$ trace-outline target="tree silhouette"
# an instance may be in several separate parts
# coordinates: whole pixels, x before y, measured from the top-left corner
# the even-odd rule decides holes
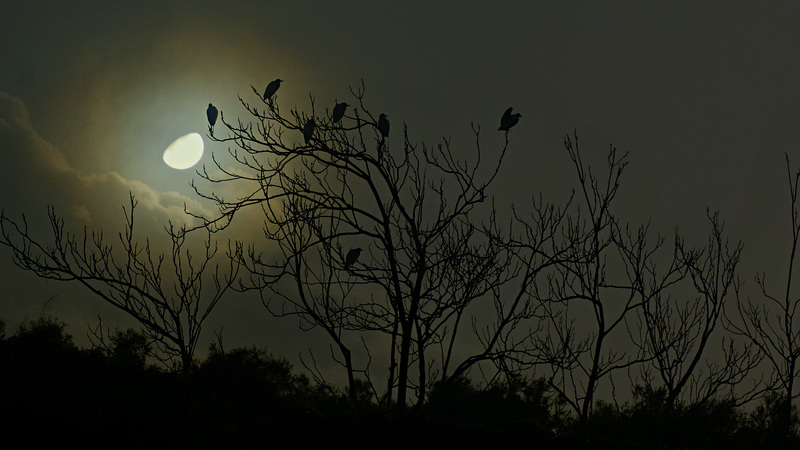
[[[158,346],[164,361],[187,372],[191,369],[193,357],[201,332],[203,324],[236,277],[238,266],[230,264],[227,272],[222,275],[218,265],[211,266],[218,249],[209,238],[205,243],[203,256],[197,260],[184,248],[186,235],[170,226],[172,249],[169,256],[152,252],[149,239],[142,245],[134,237],[134,212],[137,202],[131,194],[129,209],[123,208],[126,220],[125,231],[119,233],[119,247],[115,248],[105,242],[102,232],[84,229],[82,237],[66,231],[64,222],[51,207],[47,209],[54,240],[46,245],[30,235],[25,217],[18,223],[4,215],[0,215],[0,243],[12,249],[14,261],[20,268],[31,271],[40,277],[60,281],[77,281],[109,304],[121,310],[139,322],[145,335]],[[204,284],[210,278],[215,291],[204,292]],[[172,268],[171,273],[165,270],[165,259]],[[232,247],[232,254],[240,250]]]
[[[621,176],[627,163],[625,155],[620,155],[612,146],[607,155],[607,173],[604,179],[594,174],[583,160],[576,136],[565,136],[564,145],[572,163],[578,180],[576,199],[559,231],[555,249],[559,256],[543,283],[538,283],[530,292],[541,304],[542,331],[536,334],[532,362],[549,366],[551,386],[563,401],[585,422],[590,416],[600,382],[619,370],[630,368],[650,358],[642,351],[632,352],[612,337],[625,333],[626,325],[647,300],[637,288],[638,282],[631,267],[647,267],[662,245],[662,239],[649,244],[647,228],[643,226],[634,232],[623,226],[615,215],[612,206],[619,189]],[[669,285],[674,272],[669,269],[662,285]]]
[[[632,333],[632,339],[644,352],[652,355],[653,359],[641,367],[641,382],[648,391],[664,390],[664,405],[668,410],[676,407],[677,402],[685,400],[692,404],[715,400],[720,395],[733,402],[739,394],[734,390],[760,361],[759,356],[746,344],[741,348],[729,337],[719,337],[722,362],[710,362],[706,359],[710,345],[718,344],[714,338],[720,334],[724,308],[740,284],[736,277],[736,268],[741,258],[742,242],[731,246],[724,234],[724,224],[717,213],[706,212],[711,229],[706,248],[692,248],[676,233],[674,255],[666,277],[659,274],[655,265],[637,264],[638,258],[630,258],[629,272],[633,274],[641,297],[647,299],[641,307],[638,334]],[[689,291],[664,288],[679,286],[681,280],[689,280],[696,295]]]
[[[478,207],[484,204],[509,144],[507,139],[487,164],[480,143],[480,128],[473,127],[477,148],[469,160],[458,159],[448,139],[433,147],[412,144],[407,128],[389,137],[386,115],[375,118],[364,105],[364,85],[352,92],[356,106],[341,118],[318,113],[312,96],[310,114],[294,109],[284,116],[274,95],[265,100],[254,87],[259,103],[253,105],[239,97],[250,121],[232,123],[222,118],[229,137],[214,136],[219,142],[231,142],[237,147],[229,150],[236,169],[214,158],[220,175],[211,174],[204,168],[200,175],[212,183],[231,183],[247,192],[233,201],[197,188],[198,194],[219,204],[220,216],[202,218],[209,229],[225,228],[239,211],[253,207],[262,209],[267,247],[250,247],[240,262],[252,276],[242,288],[260,290],[264,305],[276,316],[298,316],[304,329],[319,328],[332,340],[335,358],[345,369],[352,392],[359,376],[368,379],[378,399],[404,407],[415,389],[417,402],[423,402],[429,383],[447,376],[448,367],[459,366],[459,374],[487,357],[465,360],[465,366],[452,361],[469,309],[484,299],[491,306],[491,291],[504,281],[509,256],[504,246],[475,225]],[[375,346],[385,346],[389,358],[382,376],[387,380],[384,388],[379,388],[372,360]],[[345,256],[352,247],[364,249],[357,259]],[[362,357],[360,366],[353,360],[356,350]],[[385,339],[367,338],[368,333],[383,335]],[[314,134],[308,133],[307,123],[314,123]]]
[[[800,297],[793,293],[792,285],[798,246],[800,239],[800,215],[798,201],[798,185],[800,181],[800,169],[793,174],[787,153],[786,160],[790,199],[791,225],[791,244],[789,248],[787,275],[784,289],[781,294],[773,294],[767,286],[766,276],[762,274],[755,275],[762,301],[757,303],[742,297],[737,289],[737,305],[728,322],[728,327],[732,332],[749,340],[758,350],[771,369],[764,387],[766,391],[779,393],[779,397],[770,397],[770,410],[779,412],[777,429],[787,438],[796,434],[792,418],[794,416],[793,401],[799,395],[795,386],[796,379],[800,374],[800,319],[797,315],[800,304]]]

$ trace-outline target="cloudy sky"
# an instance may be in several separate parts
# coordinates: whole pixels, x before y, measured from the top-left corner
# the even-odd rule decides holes
[[[195,172],[170,169],[161,160],[162,151],[176,138],[192,131],[206,135],[205,107],[212,101],[228,119],[245,118],[236,96],[252,96],[251,84],[261,91],[271,79],[283,78],[279,101],[285,107],[308,107],[310,92],[321,106],[348,99],[349,87],[365,81],[370,109],[389,113],[394,129],[406,122],[412,139],[432,144],[447,136],[456,147],[472,150],[471,122],[482,125],[486,148],[502,144],[498,118],[509,105],[522,114],[500,179],[514,181],[496,186],[498,204],[521,202],[540,191],[562,200],[573,184],[562,136],[577,129],[586,159],[601,165],[610,144],[630,154],[619,203],[620,216],[636,224],[652,218],[654,226],[668,236],[676,227],[699,240],[706,233],[705,208],[720,209],[732,237],[745,241],[743,277],[750,284],[757,269],[783,280],[782,266],[788,256],[788,194],[784,153],[800,168],[800,29],[796,24],[800,6],[792,2],[697,1],[385,2],[380,1],[102,2],[24,1],[4,1],[0,34],[0,208],[14,218],[23,213],[46,239],[46,205],[54,205],[70,224],[103,229],[115,236],[129,190],[141,200],[138,218],[145,236],[160,234],[168,220],[181,220],[184,202],[201,211],[204,207],[189,185]],[[69,323],[78,342],[96,316],[119,317],[79,287],[41,280],[14,267],[8,249],[0,247],[0,315],[13,328],[24,318],[35,318],[47,302],[48,311]],[[221,308],[213,326],[223,327],[228,345],[267,345],[281,355],[296,351],[295,324],[277,324],[253,299],[233,296]],[[225,145],[207,141],[203,164],[211,164],[210,153],[227,151]]]

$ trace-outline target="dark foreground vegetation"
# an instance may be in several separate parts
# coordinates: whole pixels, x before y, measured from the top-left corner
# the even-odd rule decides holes
[[[133,330],[117,331],[105,344],[89,349],[78,348],[59,320],[44,317],[22,324],[11,336],[0,335],[2,425],[5,439],[24,437],[28,443],[43,441],[172,445],[266,443],[288,442],[298,444],[390,442],[430,446],[448,443],[514,443],[536,448],[799,448],[797,432],[785,439],[775,428],[782,410],[775,397],[766,397],[755,407],[741,408],[727,402],[712,401],[666,408],[663,392],[636,391],[635,401],[618,405],[599,402],[589,421],[580,424],[555,403],[545,380],[506,381],[478,387],[465,378],[432,387],[427,402],[415,409],[389,415],[377,408],[366,392],[361,403],[352,403],[352,398],[294,371],[287,361],[258,348],[225,349],[213,344],[204,360],[195,362],[191,371],[168,371],[148,362],[148,344],[141,334]],[[792,430],[797,430],[798,416],[792,416]]]

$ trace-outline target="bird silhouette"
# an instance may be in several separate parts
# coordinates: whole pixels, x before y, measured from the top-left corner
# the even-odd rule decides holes
[[[512,114],[513,107],[509,107],[505,112],[502,117],[500,126],[497,131],[509,131],[512,127],[518,123],[521,114],[517,113]]]
[[[314,119],[309,119],[305,124],[303,130],[303,134],[306,144],[308,144],[312,137],[314,132],[315,127],[315,123]]]
[[[388,116],[382,113],[379,117],[378,124],[377,122],[377,127],[381,134],[385,138],[389,136],[390,125],[388,120]]]
[[[337,103],[334,108],[332,114],[332,122],[335,123],[339,122],[342,118],[348,105],[348,104],[343,102],[341,103]]]
[[[210,127],[210,130],[213,134],[213,128],[216,122],[218,114],[218,111],[216,107],[214,107],[210,102],[207,109],[207,116]]]
[[[345,260],[345,264],[347,268],[356,262],[362,250],[361,248],[355,248],[350,250],[347,254]]]
[[[279,88],[280,87],[280,83],[285,80],[277,79],[268,84],[265,90],[263,98],[266,100],[273,96]]]

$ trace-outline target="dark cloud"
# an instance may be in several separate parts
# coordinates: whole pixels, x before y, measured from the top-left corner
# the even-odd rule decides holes
[[[157,224],[161,227],[169,221],[179,224],[189,224],[189,218],[184,212],[184,205],[201,214],[210,214],[195,197],[189,197],[173,191],[161,192],[140,181],[128,179],[113,171],[101,173],[85,173],[72,166],[61,151],[41,137],[33,127],[26,109],[22,102],[6,93],[0,92],[0,140],[3,144],[4,163],[0,168],[0,184],[5,192],[14,192],[3,205],[6,210],[28,211],[33,207],[49,204],[73,213],[85,222],[100,226],[119,221],[110,219],[121,214],[121,207],[129,192],[135,195],[141,206],[141,210],[151,218],[151,225]]]

